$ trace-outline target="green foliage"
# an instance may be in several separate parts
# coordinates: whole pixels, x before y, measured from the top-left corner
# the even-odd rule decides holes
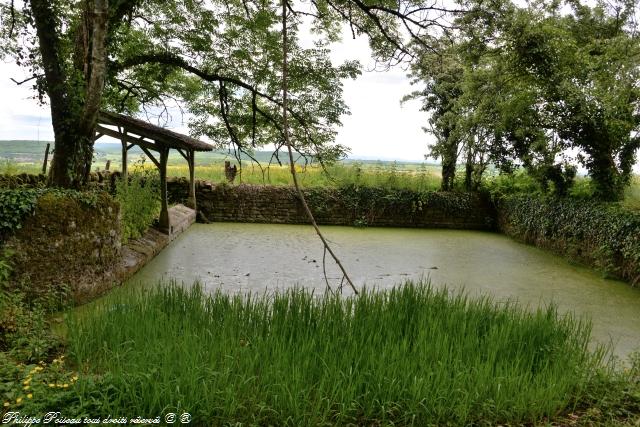
[[[589,262],[609,274],[634,282],[640,282],[640,213],[629,210],[615,204],[607,204],[572,198],[559,198],[527,194],[514,194],[497,199],[501,225],[508,234],[540,245],[549,247],[576,259]]]
[[[78,375],[64,366],[64,356],[60,356],[49,363],[54,354],[60,351],[62,341],[51,332],[49,317],[52,313],[68,307],[70,289],[66,286],[51,286],[47,289],[35,291],[29,283],[10,283],[8,279],[12,270],[11,253],[5,250],[0,258],[0,406],[0,415],[10,411],[25,411],[29,413],[45,413],[44,407],[57,412],[62,408],[75,409],[68,402],[70,396],[77,393],[71,393],[69,389],[78,379]]]
[[[461,14],[456,21],[460,31],[453,38],[448,34],[435,41],[443,50],[434,54],[428,49],[419,50],[420,60],[412,66],[414,83],[422,82],[425,87],[410,96],[423,99],[423,109],[431,113],[430,131],[438,138],[430,153],[443,159],[443,179],[451,175],[451,159],[461,155],[465,161],[465,186],[472,189],[490,162],[503,172],[510,172],[522,165],[539,181],[543,189],[559,195],[569,194],[578,162],[587,168],[592,179],[594,196],[602,200],[620,200],[630,180],[640,142],[640,117],[637,113],[640,103],[638,54],[640,47],[637,36],[633,2],[598,3],[589,7],[578,1],[569,3],[567,8],[560,10],[562,2],[534,2],[522,7],[509,0],[486,3],[474,0],[468,3],[471,13]],[[568,156],[569,149],[576,153],[575,158]]]
[[[502,197],[510,195],[534,194],[543,195],[545,192],[539,180],[535,178],[529,173],[523,170],[520,170],[512,174],[499,174],[485,177],[482,182],[482,191],[488,193],[495,202],[499,201]]]
[[[7,250],[2,250],[0,257],[0,359],[7,357],[17,361],[32,362],[46,358],[59,343],[50,333],[46,318],[47,314],[64,306],[61,302],[64,298],[60,298],[60,293],[67,293],[66,287],[54,292],[52,287],[47,295],[36,296],[29,285],[24,283],[9,283],[13,267],[11,260],[13,253]],[[2,382],[0,386],[0,391],[8,385]]]
[[[207,297],[197,285],[189,291],[175,286],[143,291],[129,290],[82,315],[69,317],[69,352],[82,369],[110,373],[114,392],[99,411],[103,414],[126,413],[155,414],[170,408],[175,412],[188,411],[199,424],[241,423],[266,425],[377,424],[454,425],[531,423],[569,408],[584,397],[583,391],[598,372],[606,373],[599,354],[588,352],[589,324],[567,317],[558,316],[553,308],[527,311],[512,305],[496,307],[489,299],[474,300],[442,290],[409,283],[388,292],[364,292],[354,299],[327,295],[320,298],[300,289],[265,296],[232,296],[219,292]]]
[[[71,369],[66,365],[64,356],[60,355],[49,362],[49,358],[32,363],[19,362],[5,354],[0,352],[0,403],[2,407],[0,413],[17,411],[22,413],[41,417],[48,412],[61,412],[66,416],[89,416],[93,401],[79,402],[77,389],[81,387],[85,389],[92,386],[91,379],[80,378],[79,374]]]
[[[116,184],[116,190],[115,199],[120,203],[121,209],[121,219],[122,237],[124,242],[130,239],[134,239],[142,236],[158,217],[160,210],[160,199],[159,178],[157,172],[150,169],[139,168],[137,172],[130,174],[127,183],[123,180],[118,180]]]
[[[37,202],[38,197],[42,194],[41,190],[27,188],[5,189],[0,189],[0,233],[5,234],[12,232],[20,228],[24,218],[33,213]]]
[[[27,303],[24,293],[7,290],[3,288],[0,292],[0,352],[5,352],[16,360],[27,361],[39,361],[46,357],[59,343],[50,335],[46,318],[46,312],[39,303]]]
[[[19,187],[17,188],[0,188],[0,235],[12,233],[21,228],[22,224],[26,217],[32,214],[36,208],[38,199],[44,195],[48,195],[58,198],[69,198],[80,202],[87,206],[95,207],[98,197],[96,192],[90,191],[80,191],[55,188],[27,188]]]
[[[14,255],[13,251],[6,249],[0,248],[0,284],[7,283],[11,275],[13,270],[13,266],[10,258]]]

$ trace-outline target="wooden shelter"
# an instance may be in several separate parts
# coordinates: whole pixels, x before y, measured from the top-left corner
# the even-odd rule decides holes
[[[195,151],[213,151],[213,146],[185,135],[177,133],[125,115],[104,111],[100,111],[94,141],[105,135],[121,140],[122,147],[122,175],[125,180],[127,176],[127,153],[133,146],[139,146],[146,155],[156,166],[160,171],[161,211],[159,220],[160,228],[164,231],[170,232],[171,226],[168,208],[167,185],[167,164],[169,151],[174,148],[185,158],[189,167],[189,207],[196,209],[195,184]],[[158,159],[152,152],[158,153]],[[113,129],[106,126],[113,126],[117,129]]]

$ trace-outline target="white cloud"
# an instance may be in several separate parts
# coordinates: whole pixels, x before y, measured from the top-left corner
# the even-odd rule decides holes
[[[343,126],[338,133],[337,142],[352,148],[352,156],[378,157],[382,159],[396,159],[423,160],[427,145],[433,138],[422,131],[427,121],[426,113],[419,111],[419,102],[408,102],[401,106],[400,101],[403,96],[415,90],[411,85],[406,71],[399,67],[386,71],[367,71],[375,68],[375,63],[371,58],[371,52],[366,37],[353,38],[350,31],[346,25],[343,29],[343,41],[332,46],[331,60],[336,65],[345,61],[356,59],[360,61],[365,71],[357,79],[344,82],[344,98],[350,109],[351,115],[343,117]]]
[[[39,140],[46,141],[53,140],[53,134],[49,106],[38,106],[38,102],[32,97],[36,94],[31,88],[30,81],[20,86],[9,79],[13,78],[18,82],[24,79],[24,71],[20,68],[13,64],[0,63],[0,140],[19,139]]]

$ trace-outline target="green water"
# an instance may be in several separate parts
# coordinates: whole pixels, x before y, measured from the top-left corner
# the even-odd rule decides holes
[[[516,300],[531,307],[554,302],[561,312],[572,312],[592,318],[594,342],[613,343],[615,353],[623,357],[640,348],[640,290],[621,282],[604,279],[597,273],[535,248],[518,243],[502,235],[487,232],[448,230],[331,227],[326,225],[323,230],[358,288],[363,286],[385,288],[411,278],[429,277],[434,285],[465,289],[471,294],[491,295],[498,301]],[[321,292],[326,287],[322,265],[323,249],[311,226],[256,224],[216,223],[211,225],[195,224],[129,280],[129,284],[154,283],[161,278],[173,278],[191,285],[197,278],[207,290],[221,289],[228,292],[264,291],[297,285],[316,288]],[[327,274],[331,287],[339,285],[341,276],[336,265],[327,257]]]

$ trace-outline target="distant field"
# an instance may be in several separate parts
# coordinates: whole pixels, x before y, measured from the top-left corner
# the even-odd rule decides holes
[[[47,141],[0,141],[0,165],[8,160],[20,167],[27,167],[31,164],[41,166],[43,162]],[[121,148],[120,144],[104,143],[96,143],[94,153],[94,169],[103,169],[109,159],[113,168],[119,169],[121,161]],[[201,165],[221,164],[226,160],[237,163],[234,153],[226,150],[215,150],[211,152],[196,152],[196,164]],[[344,164],[357,163],[364,168],[377,168],[395,163],[398,170],[417,170],[422,162],[400,162],[369,160],[355,160],[349,159],[344,161]],[[271,151],[256,151],[252,156],[264,166],[279,164]],[[146,157],[140,148],[134,146],[129,152],[129,162],[134,163]],[[177,151],[171,150],[169,157],[169,165],[186,165],[185,161]],[[252,162],[248,156],[243,154],[241,157],[243,164],[249,166]],[[279,156],[283,163],[288,161],[287,153],[280,151]],[[305,165],[304,158],[296,156],[296,164]],[[53,142],[50,149],[53,150]]]
[[[308,187],[353,184],[422,190],[436,190],[440,184],[440,165],[414,162],[399,162],[349,159],[338,163],[324,171],[316,166],[304,167],[304,162],[300,161],[297,168],[302,186]],[[47,142],[29,141],[0,141],[0,174],[40,173]],[[288,167],[279,165],[272,157],[272,152],[261,151],[254,154],[264,169],[244,157],[242,174],[237,177],[236,182],[279,185],[292,185],[292,180]],[[233,163],[237,163],[233,154],[223,151],[196,153],[196,178],[220,182],[224,180],[223,160],[229,160]],[[120,146],[116,144],[96,143],[93,170],[104,170],[107,160],[111,161],[111,170],[120,170],[121,166]],[[174,149],[169,156],[168,176],[188,176],[188,168],[184,159]],[[628,208],[640,210],[640,176],[636,175],[626,193],[626,197],[623,203]],[[145,157],[140,148],[134,148],[129,151],[130,169],[140,164]],[[151,167],[152,163],[147,159],[144,163],[144,167]],[[281,160],[286,159],[286,155],[281,152]],[[268,165],[271,159],[273,164]]]
[[[421,190],[430,190],[439,188],[440,173],[439,165],[405,162],[346,160],[324,170],[318,166],[304,166],[304,160],[296,159],[300,182],[304,186],[328,186],[352,184]],[[41,171],[46,142],[26,141],[0,141],[0,174],[37,173]],[[278,185],[292,185],[292,180],[288,165],[279,165],[272,157],[272,152],[260,151],[253,156],[261,162],[259,166],[247,158],[243,159],[243,168],[235,182]],[[225,180],[224,173],[224,159],[237,164],[235,157],[229,153],[221,151],[196,153],[196,178],[218,182]],[[121,150],[118,144],[98,143],[95,148],[93,170],[103,170],[110,160],[110,170],[121,170]],[[187,163],[174,149],[169,156],[168,175],[187,177],[189,173]],[[144,167],[154,167],[138,147],[129,151],[129,168]],[[286,154],[280,152],[280,160],[286,160]]]
[[[418,190],[436,190],[440,184],[440,176],[438,167],[428,165],[414,166],[406,165],[402,166],[391,163],[376,165],[364,165],[356,163],[341,163],[324,169],[318,166],[303,167],[297,165],[297,170],[300,184],[305,187],[320,187],[355,184],[363,186]],[[257,165],[248,165],[236,178],[236,183],[266,184],[277,185],[293,185],[292,178],[288,166],[273,165],[262,170]],[[223,165],[210,165],[208,166],[196,166],[196,178],[216,182],[225,181]],[[168,170],[169,176],[188,176],[188,166],[169,165]]]

